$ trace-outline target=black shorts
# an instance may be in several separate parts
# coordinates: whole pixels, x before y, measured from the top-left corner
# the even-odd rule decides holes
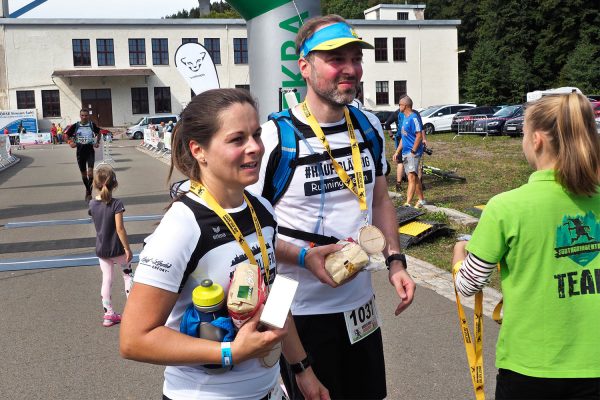
[[[93,169],[95,161],[95,150],[92,144],[83,144],[85,145],[78,144],[77,147],[76,156],[78,165],[81,172],[86,172],[87,169]]]
[[[329,391],[331,399],[384,399],[387,394],[381,328],[355,344],[351,345],[348,336],[343,313],[330,314],[302,316],[293,316],[302,344],[313,360],[312,367],[317,377]],[[303,399],[295,383],[294,375],[282,358],[281,369],[284,382],[292,400]],[[294,382],[294,388],[290,388],[290,382]]]
[[[496,400],[557,399],[583,399],[596,400],[600,399],[600,378],[539,378],[523,375],[510,370],[503,369],[499,369],[495,395]]]

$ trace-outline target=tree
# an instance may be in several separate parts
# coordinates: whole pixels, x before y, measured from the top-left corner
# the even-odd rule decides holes
[[[585,94],[594,94],[600,92],[600,75],[598,72],[598,67],[600,64],[600,46],[596,44],[592,44],[586,41],[579,44],[570,55],[566,63],[560,73],[560,84],[563,86],[574,86],[579,88]]]
[[[499,79],[499,64],[497,61],[497,52],[490,41],[481,41],[476,46],[466,72],[464,81],[465,95],[466,100],[482,105],[485,104],[497,104],[499,95],[498,90],[497,83]]]

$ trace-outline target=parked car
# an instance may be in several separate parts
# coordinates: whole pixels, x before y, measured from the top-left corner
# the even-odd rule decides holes
[[[365,110],[375,115],[379,120],[382,125],[384,124],[390,115],[395,113],[395,111],[379,111],[369,110]]]
[[[503,135],[514,137],[523,136],[523,126],[524,116],[517,117],[507,120],[503,127],[502,132]]]
[[[591,105],[594,112],[595,117],[600,117],[600,101],[591,101]]]
[[[161,121],[168,125],[169,120],[175,123],[180,119],[177,115],[155,115],[151,116],[142,117],[135,125],[128,127],[126,131],[126,136],[132,139],[143,139],[144,130],[151,124],[156,125],[160,125]]]
[[[600,133],[600,117],[598,117],[594,120],[596,121],[596,125],[598,133],[599,135]]]
[[[476,105],[471,103],[465,104],[453,104],[437,106],[433,106],[423,110],[420,114],[422,118],[423,126],[426,134],[431,134],[442,131],[449,131],[451,128],[452,119],[457,112],[464,109],[477,107]]]
[[[525,108],[521,105],[512,105],[501,109],[489,118],[476,121],[474,125],[474,131],[479,134],[484,135],[486,134],[491,135],[501,135],[504,124],[510,119],[522,116]]]
[[[499,106],[480,106],[476,107],[462,110],[457,112],[452,119],[451,127],[451,131],[458,132],[460,127],[461,132],[472,132],[473,125],[475,120],[480,118],[493,116],[492,115],[502,108]]]

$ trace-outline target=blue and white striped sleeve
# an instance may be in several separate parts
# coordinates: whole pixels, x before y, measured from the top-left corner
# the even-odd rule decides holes
[[[455,277],[455,282],[458,292],[465,296],[471,296],[480,291],[483,287],[489,283],[492,274],[496,265],[482,260],[470,253],[468,253]]]

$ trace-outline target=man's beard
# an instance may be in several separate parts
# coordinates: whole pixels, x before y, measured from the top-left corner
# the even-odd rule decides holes
[[[315,85],[312,87],[315,93],[325,101],[335,106],[344,106],[350,103],[355,98],[357,91],[356,86],[343,92],[342,92],[337,88],[339,81],[336,81],[331,87],[326,89],[322,89]],[[313,71],[312,81],[316,83],[319,79],[316,75],[314,69]],[[343,79],[347,81],[347,78]]]

